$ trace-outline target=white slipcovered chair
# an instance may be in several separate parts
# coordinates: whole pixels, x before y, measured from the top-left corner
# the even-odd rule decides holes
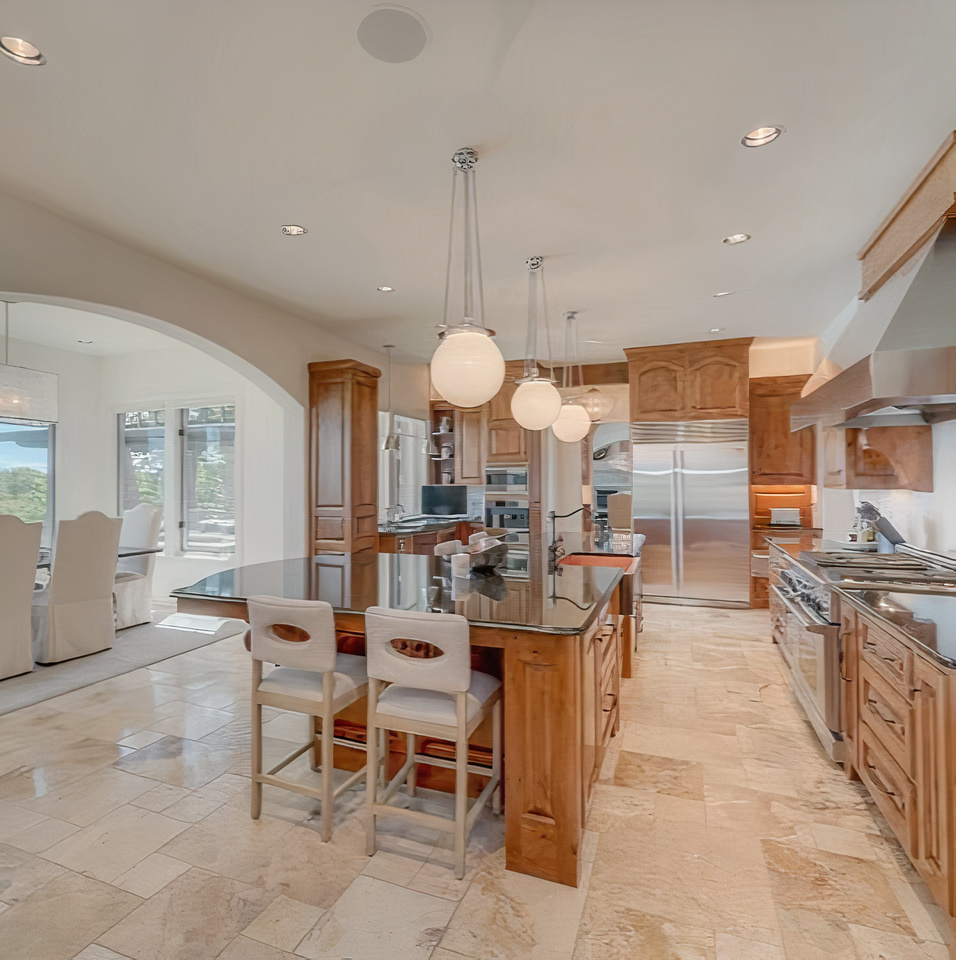
[[[11,515],[0,515],[0,679],[32,671],[34,666],[31,648],[31,610],[40,544],[42,524],[38,522],[28,524]]]
[[[112,600],[113,586],[122,521],[92,510],[73,520],[59,521],[50,582],[42,591],[34,593],[32,612],[32,639],[34,660],[40,663],[54,663],[111,648],[115,637]]]
[[[366,612],[366,650],[369,681],[367,735],[369,746],[367,788],[367,854],[376,852],[376,817],[386,813],[402,816],[435,829],[453,833],[455,877],[464,877],[466,839],[482,807],[492,795],[494,812],[500,811],[501,735],[501,680],[471,669],[469,623],[463,616],[371,607]],[[387,802],[407,780],[409,795],[414,795],[418,763],[455,769],[454,818],[398,807]],[[379,795],[380,768],[386,761],[377,731],[392,730],[406,733],[406,761]],[[490,711],[493,718],[493,751],[491,768],[468,763],[468,739]],[[417,753],[417,736],[445,739],[456,744],[454,761]],[[486,786],[468,810],[467,781],[469,772],[490,778]]]
[[[151,596],[155,554],[146,554],[141,556],[122,558],[117,561],[113,593],[116,630],[151,621]],[[120,547],[150,549],[158,546],[163,516],[162,508],[153,504],[141,503],[123,513],[120,541]]]
[[[332,606],[324,601],[308,601],[266,596],[252,596],[247,599],[252,660],[252,780],[251,817],[256,820],[260,817],[263,783],[321,800],[321,835],[326,842],[331,838],[335,798],[367,774],[365,764],[335,789],[333,782],[333,743],[365,751],[364,745],[334,737],[333,727],[336,714],[365,695],[368,688],[365,657],[337,652],[336,636]],[[313,770],[318,767],[314,736],[267,771],[262,770],[262,705],[304,714],[321,720],[321,782],[319,788],[277,777],[277,773],[302,754],[310,750]],[[263,662],[281,664],[263,676]]]

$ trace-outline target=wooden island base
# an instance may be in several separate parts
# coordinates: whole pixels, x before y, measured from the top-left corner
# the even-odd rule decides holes
[[[614,590],[587,630],[578,634],[556,634],[472,625],[471,632],[473,652],[479,668],[500,675],[503,681],[504,724],[504,813],[506,820],[506,868],[570,886],[578,885],[581,863],[579,854],[587,807],[609,740],[619,727],[619,685],[621,673],[621,627],[631,618],[618,616],[620,591]],[[178,611],[248,619],[245,601],[178,597]],[[341,648],[358,653],[364,641],[364,618],[360,614],[335,612]],[[342,715],[342,732],[363,740],[365,700]],[[423,768],[419,784],[449,790],[446,771],[435,767],[429,781]],[[471,742],[476,761],[490,744],[490,732],[480,728]],[[346,768],[361,762],[356,752],[343,749],[335,762]],[[394,736],[392,764],[398,764],[405,748],[401,740]],[[628,624],[627,636],[633,636],[633,624]],[[481,780],[475,776],[472,786],[478,788]]]

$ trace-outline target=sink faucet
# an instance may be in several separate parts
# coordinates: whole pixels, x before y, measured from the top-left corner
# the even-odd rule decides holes
[[[549,573],[555,571],[559,554],[559,549],[556,534],[556,519],[563,519],[568,518],[584,511],[586,508],[583,506],[568,513],[559,515],[553,510],[548,513],[548,519],[551,524],[551,538],[548,550],[549,552]]]

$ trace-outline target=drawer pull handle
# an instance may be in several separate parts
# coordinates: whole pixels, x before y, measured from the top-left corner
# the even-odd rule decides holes
[[[867,769],[874,784],[880,791],[895,801],[898,799],[896,793],[887,786],[885,782],[879,774],[876,768],[871,764],[867,764]]]
[[[901,726],[900,722],[892,716],[887,716],[880,708],[880,702],[871,698],[867,700],[867,706],[871,713],[879,717],[882,721],[888,725],[895,727]]]

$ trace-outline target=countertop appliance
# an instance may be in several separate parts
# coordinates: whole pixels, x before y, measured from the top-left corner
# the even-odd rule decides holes
[[[708,421],[631,423],[633,465],[632,478],[634,531],[647,536],[643,551],[644,598],[649,601],[727,606],[749,606],[751,570],[749,499],[748,425],[746,418]]]

